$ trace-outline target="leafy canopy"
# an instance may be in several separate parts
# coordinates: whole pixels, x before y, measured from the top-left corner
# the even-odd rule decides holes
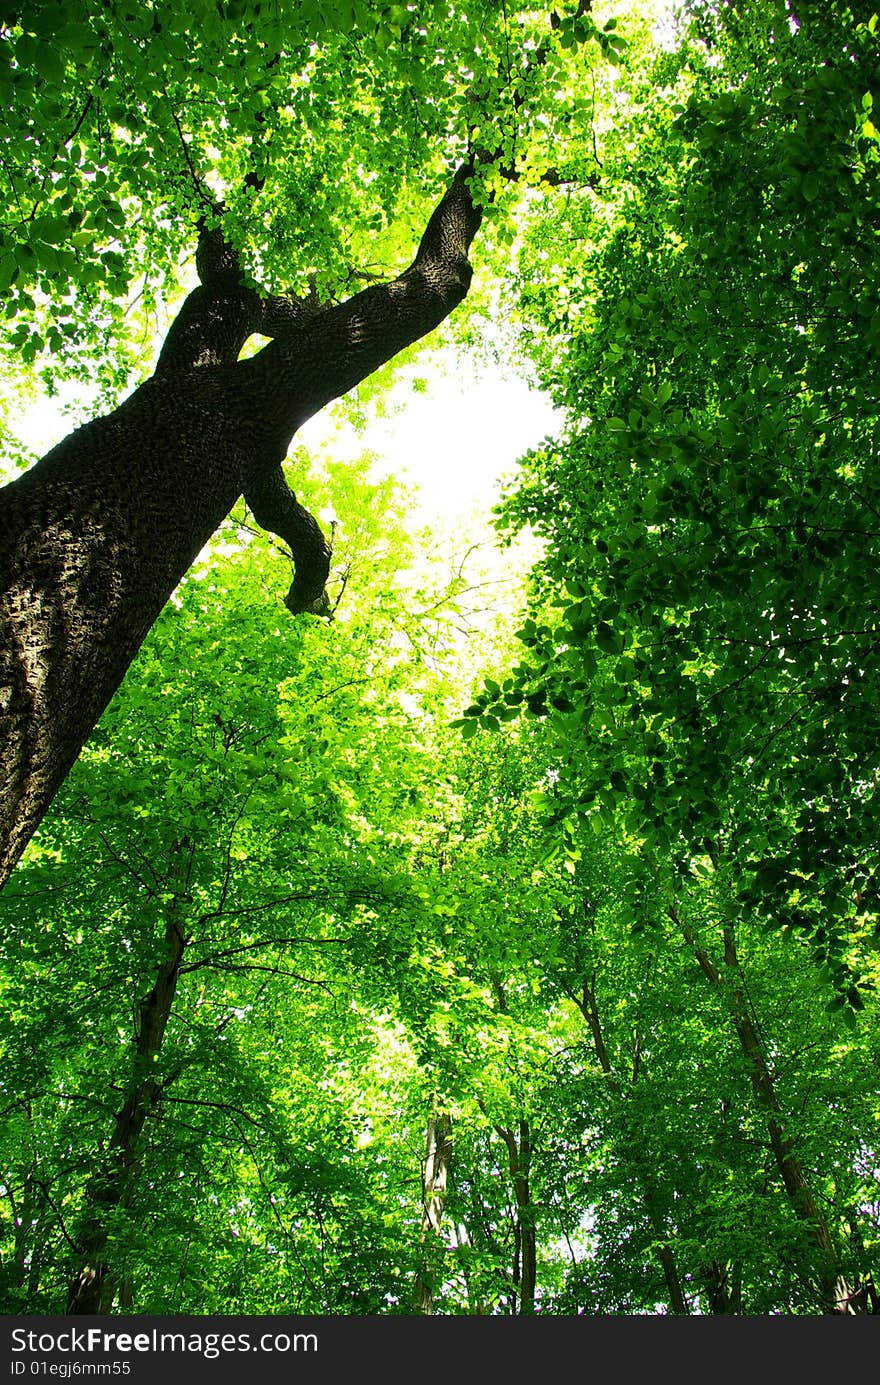
[[[27,365],[39,360],[50,383],[69,372],[86,379],[97,361],[107,385],[117,387],[153,332],[159,303],[174,297],[193,250],[195,223],[224,204],[224,234],[245,253],[247,268],[269,290],[311,285],[321,296],[350,293],[361,270],[383,275],[409,257],[424,223],[424,211],[471,148],[483,148],[522,170],[532,157],[551,164],[554,138],[573,114],[583,119],[584,103],[572,91],[572,63],[586,73],[610,41],[588,17],[551,22],[550,9],[472,1],[463,7],[440,0],[369,5],[348,0],[280,6],[265,0],[213,0],[190,7],[34,0],[0,26],[0,136],[5,172],[0,199],[0,290],[5,295],[7,340]]]

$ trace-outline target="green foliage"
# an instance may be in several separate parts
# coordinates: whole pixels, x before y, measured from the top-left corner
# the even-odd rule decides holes
[[[735,990],[710,983],[697,961],[702,947],[724,968],[720,922],[734,905],[731,875],[704,862],[682,877],[613,836],[572,833],[564,816],[567,787],[552,718],[536,718],[463,740],[448,715],[471,671],[434,622],[459,617],[441,571],[409,571],[395,488],[331,467],[326,496],[339,516],[336,557],[346,582],[335,623],[284,621],[260,589],[272,567],[267,543],[235,519],[215,554],[182,584],[3,897],[3,1302],[14,1312],[59,1312],[96,1210],[96,1180],[123,1098],[140,1083],[134,1021],[165,960],[170,923],[185,942],[165,1035],[150,1061],[151,1095],[133,1178],[101,1215],[103,1247],[132,1312],[411,1313],[417,1272],[431,1262],[435,1312],[512,1314],[531,1310],[521,1299],[524,1244],[535,1234],[539,1313],[667,1312],[670,1297],[660,1252],[671,1247],[690,1311],[722,1311],[720,1283],[735,1280],[742,1312],[817,1312],[815,1252],[808,1229],[793,1211],[771,1157],[767,1115],[734,1022]],[[834,1232],[842,1275],[856,1285],[876,1273],[873,994],[854,1031],[824,1007],[828,989],[793,939],[750,922],[738,927],[740,965],[773,1068],[777,1103]],[[438,1245],[425,1244],[418,1172],[429,1114],[440,1109],[451,1117],[454,1154]]]
[[[0,24],[0,136],[5,172],[0,199],[0,291],[4,293],[6,342],[26,367],[38,365],[48,385],[66,377],[98,378],[110,396],[122,389],[150,347],[157,311],[190,279],[196,222],[224,204],[224,233],[243,252],[248,269],[267,288],[346,296],[362,270],[386,275],[412,255],[428,207],[471,145],[504,151],[510,165],[540,158],[567,114],[557,83],[603,56],[594,24],[585,18],[554,33],[547,8],[424,0],[415,5],[353,3],[277,5],[260,0],[205,0],[192,10],[161,3],[137,5],[34,0]],[[487,171],[484,193],[504,192]],[[501,223],[502,246],[513,232]]]
[[[876,588],[878,495],[873,457],[878,425],[875,227],[879,198],[877,149],[865,125],[878,75],[876,41],[867,23],[852,24],[848,8],[803,6],[795,23],[774,7],[703,13],[714,47],[693,46],[660,63],[666,86],[649,94],[650,74],[631,77],[640,126],[617,128],[597,191],[566,206],[564,240],[556,210],[536,230],[523,261],[523,313],[543,383],[570,412],[567,435],[532,457],[506,508],[507,523],[531,522],[549,541],[531,617],[520,634],[526,655],[503,694],[550,718],[565,761],[564,790],[571,814],[602,829],[615,822],[652,856],[671,857],[684,869],[704,854],[724,860],[742,908],[807,938],[841,994],[858,1007],[857,980],[873,951],[877,925]],[[480,716],[499,715],[488,684]],[[548,277],[536,271],[550,254],[557,266]],[[560,277],[571,287],[562,303],[555,289]]]
[[[335,508],[368,516],[336,549],[365,615],[340,606],[338,624],[284,619],[260,589],[269,560],[264,538],[193,572],[158,625],[3,902],[6,937],[17,964],[5,972],[3,1042],[8,1077],[7,1133],[17,1153],[3,1176],[13,1220],[21,1198],[33,1196],[40,1210],[9,1263],[8,1302],[31,1311],[58,1311],[78,1263],[74,1246],[88,1222],[92,1179],[122,1097],[138,1078],[132,1021],[164,957],[169,919],[186,939],[171,1014],[149,1076],[158,1084],[145,1137],[145,1182],[106,1214],[110,1261],[135,1286],[139,1311],[240,1311],[379,1312],[399,1294],[400,1263],[387,1249],[392,1234],[406,1256],[407,1227],[392,1216],[412,1175],[406,1149],[395,1148],[388,1168],[375,1156],[398,1132],[400,1071],[406,1072],[406,1049],[359,980],[378,928],[423,905],[405,878],[407,819],[418,800],[419,750],[399,693],[413,659],[396,647],[391,508],[352,470]],[[376,553],[379,515],[385,532]]]
[[[876,885],[877,255],[876,22],[840,5],[692,5],[674,46],[657,49],[646,14],[542,16],[518,7],[334,3],[277,9],[233,0],[180,16],[163,7],[33,7],[4,27],[9,324],[27,360],[47,340],[55,369],[76,372],[112,336],[108,387],[128,371],[125,297],[141,275],[145,315],[177,279],[201,201],[189,164],[219,197],[252,269],[273,284],[316,269],[339,290],[354,258],[399,254],[410,214],[470,139],[514,159],[531,191],[481,172],[495,199],[484,254],[515,277],[481,306],[516,303],[519,350],[568,416],[565,431],[528,458],[502,509],[506,526],[531,525],[546,545],[515,633],[467,610],[467,579],[433,536],[407,533],[407,496],[360,465],[292,458],[310,509],[336,514],[332,622],[289,618],[264,587],[287,588],[288,563],[240,508],[174,596],[2,897],[0,1300],[8,1312],[55,1313],[87,1260],[111,1266],[117,1307],[133,1313],[410,1314],[426,1281],[439,1314],[815,1314],[826,1310],[828,1275],[877,1311]],[[427,1127],[448,1120],[453,1151],[437,1229],[427,1225],[420,1187]],[[144,1017],[179,948],[162,1031],[144,1045]],[[144,1118],[117,1159],[125,1103]],[[245,192],[248,168],[267,176],[255,202]]]

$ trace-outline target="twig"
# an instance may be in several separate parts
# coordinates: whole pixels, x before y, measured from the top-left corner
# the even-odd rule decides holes
[[[190,156],[189,148],[185,139],[181,125],[176,112],[172,109],[171,114],[179,136],[188,170],[194,187],[201,201],[213,211],[216,211],[216,201],[207,195],[204,189],[203,184],[195,169]]]

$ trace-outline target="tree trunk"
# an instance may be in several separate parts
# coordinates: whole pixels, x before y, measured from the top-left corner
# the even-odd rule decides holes
[[[264,297],[247,287],[236,256],[217,231],[201,233],[197,260],[201,284],[186,300],[168,335],[154,374],[113,412],[73,432],[24,475],[0,490],[0,882],[2,886],[176,585],[242,493],[258,523],[280,536],[291,548],[296,572],[286,603],[293,612],[322,611],[331,551],[318,526],[287,487],[280,467],[294,433],[307,419],[438,325],[466,295],[472,275],[466,252],[481,220],[467,187],[472,168],[463,165],[431,217],[413,262],[395,281],[369,288],[344,303],[316,308],[288,297]],[[255,331],[275,338],[252,358],[238,361],[241,347]]]
[[[133,1045],[132,1068],[124,1100],[116,1115],[105,1163],[89,1185],[80,1244],[83,1262],[70,1286],[66,1311],[70,1315],[109,1313],[121,1288],[130,1299],[130,1287],[121,1284],[107,1255],[112,1214],[130,1204],[136,1192],[137,1178],[142,1158],[142,1134],[146,1122],[160,1102],[164,1087],[157,1079],[156,1068],[176,992],[184,946],[181,912],[175,900],[168,905],[164,935],[165,954],[153,986],[139,1004]],[[183,888],[185,871],[180,863],[190,844],[184,840],[176,845],[174,872]]]
[[[529,1122],[523,1117],[519,1122],[518,1134],[505,1127],[495,1127],[507,1147],[509,1172],[515,1200],[515,1252],[513,1274],[514,1283],[518,1287],[519,1315],[534,1315],[537,1274],[537,1256],[536,1235],[530,1185],[532,1145]]]
[[[759,1105],[765,1110],[769,1145],[784,1188],[796,1217],[802,1222],[815,1249],[817,1260],[816,1283],[822,1312],[831,1314],[847,1310],[840,1305],[846,1293],[840,1282],[838,1256],[827,1226],[804,1170],[785,1131],[781,1108],[759,1034],[749,1009],[732,926],[726,923],[723,932],[725,974],[721,972],[707,952],[697,941],[692,929],[671,909],[670,916],[681,929],[707,979],[726,990],[732,1023],[747,1063],[752,1088]]]
[[[637,1171],[647,1218],[657,1239],[657,1252],[667,1289],[669,1306],[673,1315],[689,1315],[689,1307],[683,1291],[672,1244],[666,1237],[668,1229],[665,1225],[650,1164],[644,1153],[642,1141],[643,1133],[639,1128],[631,1132],[630,1147],[627,1151]],[[595,977],[593,985],[582,980],[580,997],[574,998],[591,1032],[594,1050],[601,1069],[609,1081],[610,1088],[622,1102],[626,1102],[626,1091],[612,1064],[604,1038],[595,989]],[[641,1067],[641,1036],[637,1033],[631,1076],[632,1086],[638,1081]],[[631,1126],[632,1122],[624,1108],[627,1124]]]
[[[422,1180],[422,1212],[421,1235],[422,1260],[417,1272],[415,1286],[415,1303],[417,1312],[424,1315],[434,1314],[434,1288],[443,1257],[442,1223],[453,1149],[451,1116],[446,1111],[429,1117],[426,1150]]]
[[[736,1263],[732,1264],[715,1260],[703,1267],[703,1276],[705,1281],[709,1313],[713,1315],[738,1315],[742,1313],[742,1298],[740,1266]]]

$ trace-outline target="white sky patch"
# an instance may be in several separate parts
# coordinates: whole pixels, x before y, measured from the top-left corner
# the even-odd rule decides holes
[[[517,459],[559,428],[562,418],[547,396],[529,388],[524,381],[481,367],[476,371],[461,369],[429,378],[425,392],[417,392],[402,384],[397,391],[398,408],[389,416],[371,421],[360,430],[332,412],[319,414],[302,427],[295,440],[307,449],[320,445],[338,457],[375,453],[379,474],[392,474],[418,487],[418,519],[424,523],[490,509],[498,499],[500,478],[515,472]]]
[[[10,409],[7,421],[10,429],[35,456],[40,457],[59,442],[76,426],[73,419],[63,411],[64,405],[80,397],[82,388],[62,387],[54,398],[40,397],[36,403],[23,405],[19,410]]]

